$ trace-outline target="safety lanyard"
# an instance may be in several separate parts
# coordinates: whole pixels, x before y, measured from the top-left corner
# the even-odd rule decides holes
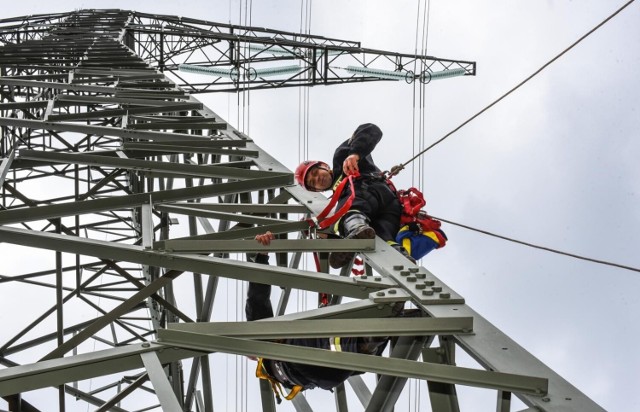
[[[291,400],[304,388],[300,385],[294,385],[294,386],[288,395],[285,396],[281,383],[269,375],[266,371],[266,369],[263,364],[263,358],[259,358],[256,373],[256,378],[267,380],[271,385],[272,389],[275,394],[278,405],[282,402],[281,395],[287,400]]]

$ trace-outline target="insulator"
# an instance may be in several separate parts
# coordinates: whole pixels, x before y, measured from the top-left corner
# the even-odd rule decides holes
[[[426,70],[420,74],[420,81],[423,83],[428,83],[433,80],[455,77],[464,75],[466,72],[466,70],[462,68],[455,68],[453,69],[435,72],[430,72]]]
[[[230,78],[236,82],[239,78],[239,73],[238,69],[234,67],[230,68],[211,67],[207,67],[185,64],[179,64],[179,70],[181,71],[200,74],[211,75]]]
[[[266,77],[299,72],[301,69],[301,67],[297,65],[292,65],[290,66],[286,66],[266,68],[256,69],[252,67],[248,69],[247,73],[249,80],[254,80],[259,77]]]
[[[415,78],[414,71],[391,71],[387,70],[375,69],[364,67],[347,66],[344,70],[345,70],[351,73],[363,75],[372,76],[385,79],[398,80],[404,80],[408,83],[412,83]]]

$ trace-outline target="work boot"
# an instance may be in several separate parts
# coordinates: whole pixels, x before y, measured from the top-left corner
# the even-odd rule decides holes
[[[340,232],[346,234],[345,239],[374,239],[376,235],[375,230],[368,225],[367,218],[360,213],[352,213],[345,218],[342,226],[343,230]],[[339,251],[337,252],[332,252],[329,257],[329,263],[331,267],[335,269],[343,267],[351,262],[356,252],[347,252]]]

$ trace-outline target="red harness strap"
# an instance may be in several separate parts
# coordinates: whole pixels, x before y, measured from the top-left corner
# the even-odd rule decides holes
[[[324,229],[332,225],[340,219],[350,208],[355,197],[355,191],[353,187],[353,179],[359,177],[361,174],[357,173],[350,175],[343,179],[335,190],[329,203],[321,213],[314,219],[309,219],[308,221],[311,227],[317,226],[320,229]],[[331,216],[327,216],[329,213],[335,206],[340,198],[345,186],[348,182],[349,184],[351,192],[346,202]]]

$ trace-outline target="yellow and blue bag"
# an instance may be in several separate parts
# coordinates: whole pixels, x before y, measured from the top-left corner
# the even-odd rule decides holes
[[[396,240],[399,244],[403,246],[410,256],[417,260],[422,258],[433,250],[441,248],[446,245],[447,238],[445,233],[439,228],[440,222],[430,218],[428,220],[422,219],[418,219],[401,227],[397,235]]]

